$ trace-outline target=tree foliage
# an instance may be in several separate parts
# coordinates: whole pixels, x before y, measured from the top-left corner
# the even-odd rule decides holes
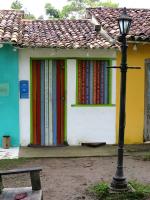
[[[72,18],[83,17],[85,13],[87,7],[93,7],[91,8],[98,7],[111,7],[115,8],[118,7],[118,4],[113,2],[110,0],[105,1],[95,0],[68,0],[68,4],[67,5],[63,7],[61,14],[61,17],[64,18]]]
[[[23,6],[23,4],[18,0],[14,0],[16,1],[13,1],[11,5],[11,9],[21,10]]]
[[[118,3],[115,3],[110,0],[106,0],[108,1],[100,2],[99,2],[97,6],[96,3],[94,7],[100,6],[105,7],[117,8],[119,5]]]
[[[53,7],[50,3],[46,3],[45,6],[46,15],[50,16],[48,17],[51,18],[60,18],[60,11]]]
[[[62,18],[80,18],[83,14],[85,12],[85,8],[86,8],[84,3],[83,0],[68,0],[68,4],[62,8],[61,15]]]
[[[117,3],[112,2],[114,1],[108,0],[104,1],[96,0],[83,0],[87,8],[88,7],[109,7],[116,8],[120,5]]]
[[[118,7],[118,4],[113,2],[110,0],[103,1],[97,0],[68,0],[68,3],[63,7],[61,11],[55,8],[49,3],[46,4],[45,7],[46,14],[50,17],[48,18],[82,18],[85,14],[87,6],[88,7],[112,7],[114,8]]]
[[[25,13],[24,19],[25,18],[26,19],[35,20],[36,18],[34,15],[29,12]]]
[[[11,7],[11,9],[21,10],[23,8],[23,4],[18,0],[14,0],[16,1],[12,2]],[[34,15],[29,12],[25,9],[25,13],[24,18],[27,19],[32,19],[30,20],[36,19]]]

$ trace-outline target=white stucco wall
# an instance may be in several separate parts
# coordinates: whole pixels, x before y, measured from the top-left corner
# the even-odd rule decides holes
[[[71,106],[76,104],[76,60],[74,59],[68,59],[67,62],[67,117],[67,140],[69,144],[70,145],[74,145],[79,144],[83,142],[106,142],[107,144],[111,144],[115,143],[116,121],[116,106],[107,106],[109,107],[103,106],[97,106],[93,107],[89,106],[84,107],[82,106]],[[115,104],[116,100],[115,98],[116,96],[116,75],[115,71],[113,68],[112,79],[112,104]],[[114,66],[115,62],[113,62]]]
[[[76,103],[76,58],[111,58],[115,59],[116,55],[115,51],[111,50],[99,50],[101,49],[93,50],[64,50],[42,49],[19,49],[19,80],[29,80],[30,84],[30,58],[67,58],[67,120],[67,140],[69,145],[77,145],[83,142],[105,142],[109,144],[115,143],[116,122],[116,106],[108,107],[72,107],[72,105]],[[19,104],[20,112],[19,110],[20,124],[20,137],[21,145],[24,146],[28,145],[30,142],[30,98],[28,99],[20,99]],[[113,68],[112,77],[112,104],[115,104],[116,100],[116,72]],[[113,64],[114,65],[116,64],[114,59]]]

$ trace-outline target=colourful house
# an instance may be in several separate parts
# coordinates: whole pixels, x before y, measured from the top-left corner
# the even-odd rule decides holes
[[[19,59],[20,73],[19,80],[27,80],[30,84],[30,98],[26,99],[20,99],[20,121],[21,145],[26,145],[30,144],[37,145],[62,145],[66,143],[70,145],[79,145],[84,142],[100,142],[115,143],[115,121],[116,109],[115,105],[116,75],[115,71],[107,71],[107,66],[115,65],[116,52],[115,47],[96,31],[94,26],[90,21],[86,20],[73,20],[23,21],[23,25],[24,29],[19,51]],[[101,81],[101,88],[99,87]],[[108,122],[109,126],[105,123]]]
[[[107,66],[115,66],[120,64],[120,57],[119,44],[116,38],[118,34],[117,17],[121,14],[121,9],[98,8],[96,9],[87,9],[87,19],[77,20],[36,20],[32,21],[23,19],[23,13],[15,11],[1,11],[2,17],[0,21],[0,43],[4,43],[1,48],[0,61],[0,103],[0,108],[4,111],[0,113],[0,117],[3,122],[0,126],[0,137],[6,134],[11,136],[12,146],[23,145],[21,146],[34,145],[48,146],[55,145],[77,145],[88,142],[105,142],[108,144],[113,144],[117,142],[118,124],[119,96],[119,72],[115,69],[108,69]],[[148,126],[148,121],[144,123],[144,107],[144,102],[148,102],[148,94],[144,91],[148,91],[148,75],[148,67],[145,68],[145,61],[149,56],[149,33],[147,25],[147,21],[149,21],[149,10],[129,9],[128,13],[133,19],[133,23],[130,34],[128,37],[129,44],[128,61],[129,66],[141,66],[142,70],[135,70],[128,73],[127,90],[127,106],[126,143],[143,143],[143,141],[149,140],[149,134],[144,134],[143,129]],[[144,16],[144,23],[135,25],[134,19],[138,16]],[[148,110],[146,110],[145,116],[148,116]],[[5,59],[8,54],[10,59]],[[142,28],[145,28],[144,33]]]
[[[18,50],[13,48],[12,43],[16,42],[16,38],[20,22],[21,17],[23,13],[21,12],[8,11],[2,10],[4,11],[0,11],[0,66],[0,147],[2,144],[2,140],[3,136],[8,136],[8,134],[11,138],[11,141],[13,146],[19,146],[20,142],[19,133],[20,135],[19,124],[19,92],[18,94],[19,88],[18,84],[19,68],[19,63]]]
[[[126,118],[125,139],[125,143],[129,144],[138,143],[142,143],[150,140],[149,121],[149,82],[150,78],[149,73],[150,43],[150,29],[149,25],[150,15],[150,9],[127,9],[127,13],[133,19],[129,35],[127,36],[128,40],[128,66],[133,67],[141,67],[141,70],[128,70],[127,81],[127,92],[126,96],[127,100],[126,105]],[[117,24],[117,17],[121,14],[121,9],[99,8],[95,9],[88,9],[88,14],[94,17],[102,26],[112,38],[116,38],[119,32]],[[116,98],[116,139],[118,135],[119,112],[120,78],[120,72],[121,71],[117,70],[116,77],[117,77],[116,84]],[[120,65],[121,55],[120,51],[117,51],[117,66]]]

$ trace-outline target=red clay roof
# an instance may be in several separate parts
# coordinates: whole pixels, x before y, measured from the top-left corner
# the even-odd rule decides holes
[[[87,20],[31,20],[27,20],[23,19],[24,15],[24,11],[10,10],[0,10],[0,43],[11,43],[17,46],[26,47],[39,47],[62,48],[110,48],[111,46],[116,47],[110,43],[94,30],[94,26]]]
[[[20,33],[20,28],[21,22],[20,24],[22,17],[23,19],[24,13],[23,11],[7,10],[0,10],[0,42],[12,42],[16,43],[18,42],[18,38]]]
[[[111,48],[116,46],[111,43],[104,38],[100,33],[95,31],[94,26],[88,19],[73,20],[27,20],[23,19],[24,15],[24,11],[6,10],[0,10],[0,43],[11,43],[17,46],[24,47],[38,47],[45,48],[43,47],[58,48]],[[146,9],[127,9],[127,13],[131,16],[133,20],[131,28],[128,36],[129,40],[150,41],[150,10]],[[119,35],[119,31],[117,23],[117,19],[121,13],[122,9],[120,8],[115,9],[109,8],[88,8],[87,11],[90,15],[95,17],[103,28],[111,37],[115,38]]]
[[[22,36],[18,42],[19,45],[25,47],[43,47],[62,48],[108,48],[112,46],[112,44],[110,43],[94,30],[94,26],[87,20],[36,20],[34,21],[22,21]]]
[[[127,14],[132,18],[132,22],[130,30],[128,36],[128,40],[148,41],[150,41],[150,9],[127,9]],[[87,11],[89,14],[94,16],[102,26],[104,30],[106,30],[108,34],[114,38],[116,38],[119,34],[119,29],[118,25],[117,18],[122,14],[123,8],[88,8]]]

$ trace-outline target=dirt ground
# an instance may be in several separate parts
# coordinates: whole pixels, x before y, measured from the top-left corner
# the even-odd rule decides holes
[[[86,189],[91,185],[103,181],[111,182],[112,176],[115,172],[116,162],[116,157],[87,157],[85,158],[58,158],[60,159],[52,158],[47,158],[33,159],[29,160],[20,166],[18,168],[26,167],[41,166],[43,169],[41,176],[42,187],[44,195],[44,200],[83,200],[81,199],[90,200],[95,200],[86,194]],[[125,170],[125,176],[130,180],[137,180],[142,183],[150,183],[150,161],[137,160],[131,157],[125,157],[124,162]],[[29,178],[27,175],[14,175],[10,177],[10,176],[4,178],[4,187],[26,186],[30,185]]]

